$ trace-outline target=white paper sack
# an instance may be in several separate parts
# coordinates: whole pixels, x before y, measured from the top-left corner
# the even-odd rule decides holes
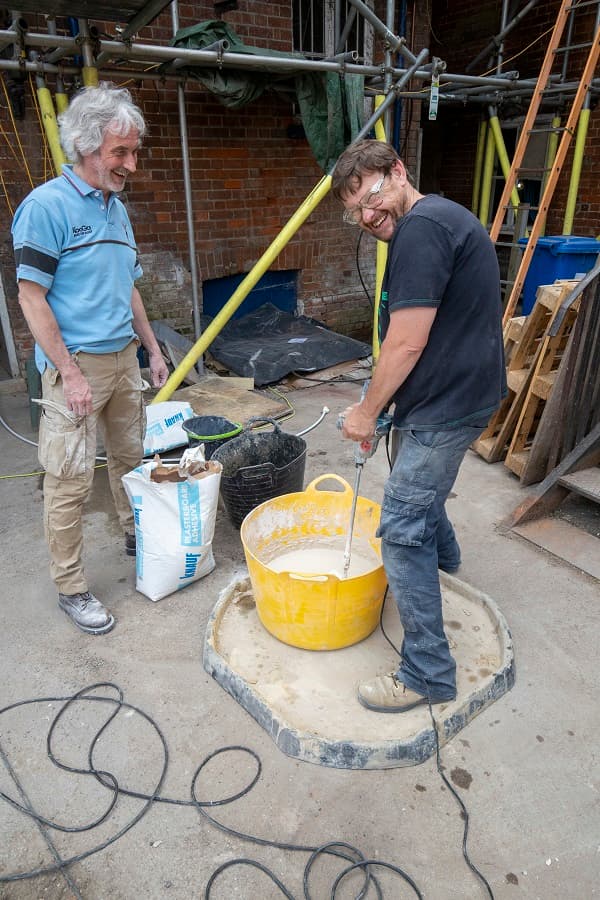
[[[123,476],[122,480],[134,512],[136,540],[136,589],[153,601],[160,600],[209,574],[215,567],[212,545],[217,509],[221,471],[197,479],[190,477],[184,482],[169,482],[157,483],[150,480],[150,473],[157,464],[153,461],[144,464]],[[194,448],[201,459],[201,448]]]
[[[193,409],[189,403],[181,401],[165,401],[146,406],[146,433],[144,441],[144,456],[163,452],[176,447],[188,445],[188,437],[182,426],[182,422],[194,416]]]

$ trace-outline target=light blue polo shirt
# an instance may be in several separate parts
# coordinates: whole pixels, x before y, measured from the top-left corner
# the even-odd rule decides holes
[[[134,281],[142,275],[131,224],[125,206],[116,195],[111,194],[107,204],[101,190],[92,187],[76,175],[71,165],[63,165],[62,175],[34,189],[19,206],[14,217],[12,229],[18,280],[30,280],[48,289],[47,298],[69,353],[80,351],[99,354],[122,350],[135,336],[132,324],[131,298]],[[37,366],[41,373],[51,363],[37,344],[35,354]]]

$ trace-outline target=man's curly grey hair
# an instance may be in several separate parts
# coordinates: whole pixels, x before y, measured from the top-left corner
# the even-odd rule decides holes
[[[76,163],[97,151],[102,144],[107,132],[123,136],[136,129],[141,140],[147,129],[142,112],[133,102],[130,92],[124,88],[118,88],[107,82],[102,82],[97,86],[84,88],[73,97],[66,111],[58,117],[61,144],[69,160]]]

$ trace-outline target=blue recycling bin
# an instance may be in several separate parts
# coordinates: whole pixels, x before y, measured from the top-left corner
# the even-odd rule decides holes
[[[534,305],[538,286],[552,284],[556,280],[573,278],[579,275],[584,275],[595,265],[600,248],[600,241],[593,238],[567,235],[549,236],[539,238],[525,280],[523,291],[522,315],[529,314]],[[519,244],[524,247],[527,245],[527,238],[519,239]]]

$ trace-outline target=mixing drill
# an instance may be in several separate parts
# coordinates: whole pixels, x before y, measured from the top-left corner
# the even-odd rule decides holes
[[[363,467],[366,460],[372,457],[376,451],[381,437],[389,435],[392,423],[392,417],[387,413],[383,413],[378,416],[374,434],[372,438],[356,444],[354,458],[356,472],[348,535],[347,536],[344,554],[344,577],[346,577],[350,566],[352,541],[360,481]],[[361,403],[366,395],[370,381],[366,380],[363,386],[361,394]],[[344,417],[340,415],[337,422],[337,427],[342,430],[344,422]]]

